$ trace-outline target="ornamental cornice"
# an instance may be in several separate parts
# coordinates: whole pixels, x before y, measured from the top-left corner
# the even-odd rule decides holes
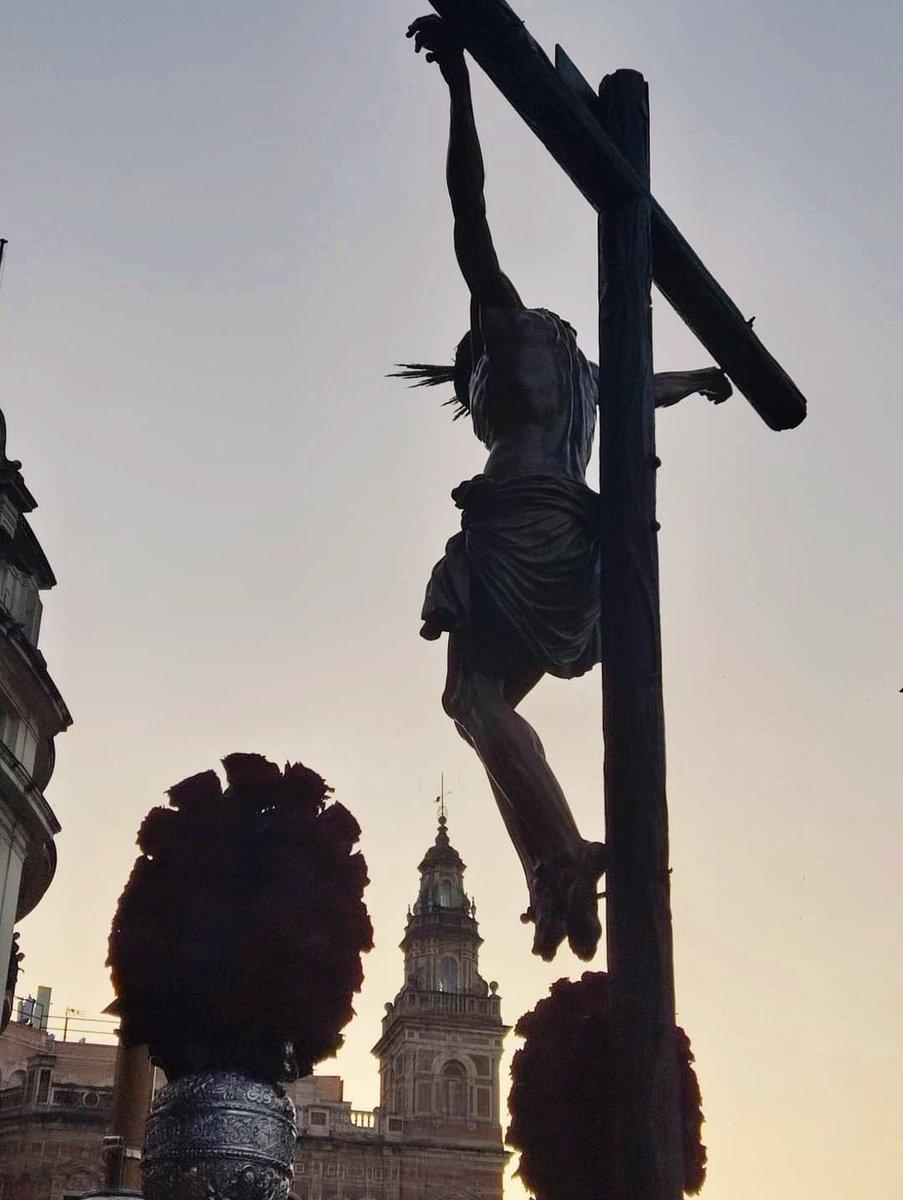
[[[17,922],[32,911],[47,890],[56,870],[57,856],[54,838],[61,825],[40,790],[36,787],[27,771],[7,747],[0,742],[0,831],[6,844],[12,846],[18,845],[23,858],[22,872],[16,917]]]
[[[72,725],[72,717],[48,670],[46,660],[41,652],[28,641],[21,626],[0,608],[0,684],[14,702],[32,717],[42,722],[41,735],[51,737]]]

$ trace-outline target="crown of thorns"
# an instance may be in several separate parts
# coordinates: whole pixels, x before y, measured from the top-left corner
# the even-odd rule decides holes
[[[389,377],[406,379],[411,387],[420,387],[453,384],[454,394],[442,403],[454,407],[453,420],[470,414],[469,389],[469,381],[473,365],[472,339],[469,331],[456,347],[454,362],[450,364],[402,363],[395,364],[399,369],[389,373]]]

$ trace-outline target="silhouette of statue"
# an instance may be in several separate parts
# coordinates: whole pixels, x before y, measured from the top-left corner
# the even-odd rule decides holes
[[[451,495],[462,512],[462,532],[451,538],[428,583],[421,634],[431,640],[448,633],[448,671],[442,706],[480,758],[527,879],[530,904],[522,919],[535,922],[533,952],[550,961],[565,938],[580,959],[592,959],[602,932],[597,910],[597,883],[606,866],[605,846],[583,839],[534,730],[515,709],[545,673],[566,679],[582,675],[600,661],[598,496],[584,481],[595,426],[598,370],[578,348],[574,330],[552,311],[526,307],[498,262],[486,218],[483,167],[463,50],[437,15],[413,21],[406,35],[437,64],[449,88],[451,115],[446,177],[453,211],[455,254],[471,295],[470,329],[457,347],[454,365],[405,364],[398,374],[418,385],[453,383],[458,416],[469,414],[476,434],[490,451],[483,473],[455,488]],[[696,391],[719,403],[731,393],[730,383],[718,369],[655,376],[656,405],[669,405]]]

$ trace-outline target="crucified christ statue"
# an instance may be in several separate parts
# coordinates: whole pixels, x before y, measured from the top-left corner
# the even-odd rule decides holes
[[[600,662],[599,541],[598,495],[584,481],[595,425],[599,370],[578,348],[574,329],[552,311],[527,307],[499,265],[485,213],[483,167],[463,49],[437,15],[414,20],[406,35],[437,64],[450,92],[451,118],[447,170],[457,260],[470,292],[470,329],[457,347],[454,365],[406,364],[400,374],[416,384],[453,383],[458,415],[468,414],[489,455],[483,473],[455,488],[451,495],[462,512],[462,531],[450,540],[428,583],[421,634],[431,640],[448,633],[448,671],[442,706],[483,763],[496,801],[526,876],[530,903],[522,919],[535,923],[533,952],[550,962],[565,938],[576,955],[588,962],[594,955],[602,932],[597,910],[597,884],[606,867],[606,847],[582,837],[536,733],[515,709],[545,674],[572,679]],[[714,368],[655,376],[656,406],[667,406],[697,392],[719,404],[731,394],[730,382]]]

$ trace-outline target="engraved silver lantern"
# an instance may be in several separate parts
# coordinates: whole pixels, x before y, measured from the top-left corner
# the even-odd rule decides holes
[[[166,1086],[154,1101],[148,1121],[142,1164],[145,1200],[285,1200],[289,1196],[296,1131],[294,1106],[281,1087],[256,1080],[236,1072],[207,1071],[180,1077]]]

